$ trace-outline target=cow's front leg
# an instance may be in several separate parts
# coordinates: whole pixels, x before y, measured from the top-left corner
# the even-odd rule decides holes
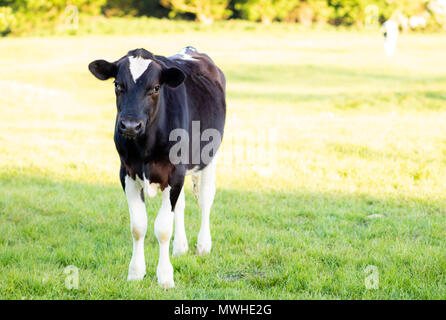
[[[128,203],[130,215],[131,232],[133,237],[133,252],[131,261],[129,267],[128,280],[142,280],[146,272],[144,252],[144,239],[147,227],[147,217],[145,205],[143,198],[142,187],[141,183],[126,175],[125,180],[125,191]]]
[[[170,240],[172,235],[174,214],[173,211],[175,208],[176,203],[184,183],[184,175],[180,175],[176,174],[171,180],[172,186],[168,185],[163,191],[162,196],[162,204],[155,221],[154,228],[155,234],[158,240],[160,248],[159,251],[159,262],[157,268],[157,274],[158,284],[165,289],[174,287],[173,268],[169,256],[169,248]]]

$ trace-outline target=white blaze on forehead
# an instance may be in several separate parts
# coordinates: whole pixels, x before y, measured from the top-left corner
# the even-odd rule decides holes
[[[135,83],[136,83],[137,79],[143,74],[148,67],[152,61],[153,60],[147,59],[145,59],[139,56],[135,57],[131,56],[127,59],[129,59],[129,69]]]

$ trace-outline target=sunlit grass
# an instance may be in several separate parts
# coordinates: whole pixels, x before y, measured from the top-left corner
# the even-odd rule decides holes
[[[446,116],[446,66],[443,61],[446,44],[441,35],[402,35],[399,40],[399,50],[393,59],[385,58],[379,33],[308,31],[271,32],[238,28],[236,33],[213,29],[215,33],[200,31],[187,33],[151,34],[144,36],[106,36],[12,39],[0,39],[0,102],[2,113],[0,134],[0,298],[212,298],[446,298],[446,262],[444,234],[446,227]],[[160,202],[159,198],[148,202],[149,230],[146,240],[147,277],[140,283],[126,283],[125,278],[132,250],[126,201],[118,180],[119,161],[112,139],[115,114],[112,81],[99,82],[88,73],[87,64],[97,58],[115,60],[134,48],[143,47],[157,54],[171,55],[186,45],[193,45],[210,55],[226,73],[228,85],[228,117],[217,181],[218,190],[212,215],[213,252],[208,258],[196,257],[194,250],[199,224],[198,207],[187,191],[186,227],[191,251],[185,256],[172,259],[178,288],[165,292],[157,288],[155,272],[159,247],[151,229]],[[68,264],[80,268],[80,289],[70,291],[65,288],[63,270]],[[369,265],[377,266],[379,271],[379,290],[366,290],[364,269]]]

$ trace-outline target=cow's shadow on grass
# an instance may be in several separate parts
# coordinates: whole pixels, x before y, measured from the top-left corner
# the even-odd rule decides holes
[[[445,204],[427,199],[401,198],[378,199],[367,195],[317,193],[304,190],[264,193],[246,190],[218,189],[211,215],[213,247],[210,257],[196,256],[195,247],[200,221],[199,209],[188,188],[186,194],[186,229],[190,250],[185,256],[172,258],[177,286],[174,290],[162,291],[156,285],[156,268],[158,256],[158,244],[153,232],[153,223],[160,204],[160,196],[147,202],[149,222],[145,244],[147,275],[141,283],[129,283],[125,281],[132,248],[127,204],[120,185],[96,185],[77,182],[59,181],[45,177],[17,175],[2,173],[0,177],[0,248],[1,290],[3,298],[197,298],[229,299],[238,298],[440,298],[445,291],[444,271],[446,267],[444,252]],[[71,265],[79,269],[79,289],[67,290],[65,268]],[[375,276],[364,270],[378,270],[379,289],[367,289],[368,277]],[[366,269],[374,265],[377,269]]]

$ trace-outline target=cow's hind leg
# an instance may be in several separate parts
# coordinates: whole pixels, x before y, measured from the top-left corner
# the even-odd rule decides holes
[[[188,250],[188,244],[186,235],[185,230],[184,221],[185,199],[184,191],[184,187],[183,187],[178,198],[174,211],[175,219],[175,234],[173,244],[173,256],[178,255],[185,254]]]
[[[142,280],[146,272],[144,252],[144,239],[147,227],[147,217],[145,205],[143,198],[141,183],[128,176],[125,176],[125,184],[124,186],[129,208],[130,216],[131,231],[133,238],[133,255],[129,267],[128,280]]]
[[[215,156],[210,163],[202,170],[200,174],[199,185],[199,205],[201,209],[202,214],[201,221],[201,225],[197,241],[197,253],[200,255],[205,255],[210,253],[212,244],[211,240],[210,227],[210,212],[211,208],[214,198],[216,190],[215,183],[215,178],[216,164],[217,160]]]

